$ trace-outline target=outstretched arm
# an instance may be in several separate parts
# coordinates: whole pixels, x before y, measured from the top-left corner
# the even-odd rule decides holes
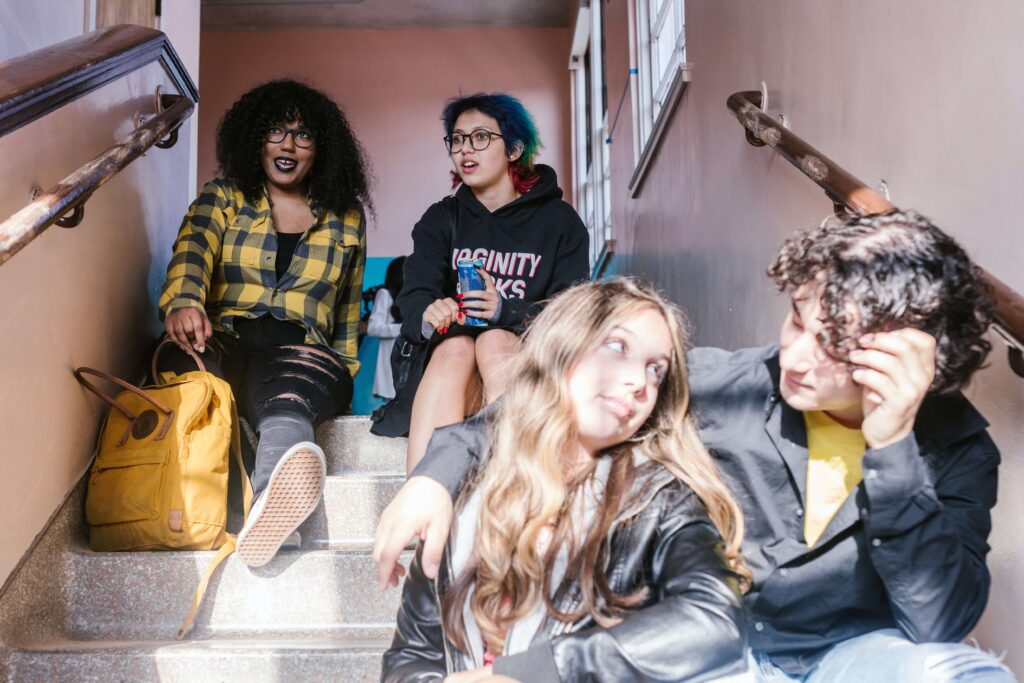
[[[433,581],[424,575],[420,568],[419,553],[411,564],[409,576],[403,588],[402,600],[397,616],[396,630],[391,647],[384,654],[381,680],[385,683],[407,683],[443,680],[447,673],[442,626],[437,604],[437,595]]]
[[[234,212],[229,189],[223,180],[209,181],[191,205],[181,224],[174,246],[159,304],[160,310],[168,336],[186,346],[192,347],[202,353],[205,349],[205,340],[212,335],[212,327],[204,309],[210,287],[214,266],[220,255],[224,231]]]
[[[399,563],[399,556],[412,538],[419,538],[424,544],[422,564],[424,573],[430,578],[435,578],[452,520],[453,502],[470,474],[477,467],[487,451],[487,421],[501,404],[497,401],[463,423],[436,429],[430,441],[425,456],[382,514],[377,528],[374,555],[381,590],[397,585],[405,570]]]

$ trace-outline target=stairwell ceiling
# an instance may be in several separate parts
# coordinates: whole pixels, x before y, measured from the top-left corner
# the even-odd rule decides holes
[[[234,31],[281,29],[343,28],[356,29],[433,28],[448,27],[553,27],[569,25],[576,0],[338,0],[322,1],[300,0],[201,0],[201,25],[203,30]]]

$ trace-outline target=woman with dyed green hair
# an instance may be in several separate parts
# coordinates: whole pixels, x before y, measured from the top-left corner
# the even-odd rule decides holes
[[[449,100],[442,115],[445,132],[443,140],[453,164],[453,195],[429,207],[413,231],[414,250],[405,263],[405,284],[398,300],[403,318],[402,336],[411,343],[428,343],[430,358],[412,403],[407,460],[409,472],[421,458],[434,428],[457,422],[502,393],[509,378],[506,365],[529,318],[540,310],[543,302],[589,275],[589,239],[587,230],[573,208],[563,200],[554,169],[534,162],[541,144],[534,119],[517,99],[506,94],[478,94]],[[480,289],[459,288],[458,262],[470,263],[480,279]]]

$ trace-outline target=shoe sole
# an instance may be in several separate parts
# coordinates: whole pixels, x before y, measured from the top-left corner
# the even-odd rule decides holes
[[[324,472],[323,462],[316,453],[306,450],[299,450],[292,454],[271,479],[265,493],[267,497],[265,506],[235,550],[242,562],[251,567],[263,566],[273,558],[289,535],[309,516],[318,505],[323,492]]]

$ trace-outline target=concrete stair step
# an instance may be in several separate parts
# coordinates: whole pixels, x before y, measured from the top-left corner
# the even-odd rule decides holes
[[[353,543],[372,543],[380,514],[406,480],[403,475],[365,475],[329,476],[326,481],[323,501],[300,527],[303,549],[319,549],[340,547]]]
[[[381,628],[373,630],[364,629],[335,637],[275,639],[252,637],[241,639],[214,639],[184,642],[170,641],[56,641],[10,650],[0,668],[5,681],[79,681],[83,682],[148,681],[200,683],[227,681],[245,681],[249,683],[292,681],[378,681],[380,676],[381,655],[391,642],[391,629]]]
[[[371,422],[367,416],[346,416],[330,420],[321,425],[317,432],[317,443],[324,449],[327,459],[327,470],[329,475],[363,474],[370,473],[405,475],[405,456],[407,439],[380,437],[374,435],[369,432]]]
[[[46,680],[104,681],[378,681],[381,655],[390,642],[401,592],[394,589],[379,593],[371,554],[373,534],[381,511],[404,481],[405,440],[371,436],[367,417],[344,417],[322,424],[317,436],[327,455],[329,474],[323,502],[303,526],[303,549],[282,552],[265,567],[251,570],[234,557],[228,559],[213,578],[188,641],[173,640],[213,552],[92,553],[85,544],[81,522],[82,498],[81,487],[68,499],[35,553],[6,592],[0,621],[0,681]]]
[[[234,556],[228,559],[210,582],[204,603],[194,623],[193,638],[279,635],[286,637],[354,626],[392,626],[401,596],[398,590],[378,591],[370,545],[348,543],[343,550],[283,551],[264,567],[250,569]],[[84,548],[66,553],[64,616],[60,631],[73,640],[111,639],[115,640],[172,639],[189,606],[194,591],[214,552],[94,553]]]

